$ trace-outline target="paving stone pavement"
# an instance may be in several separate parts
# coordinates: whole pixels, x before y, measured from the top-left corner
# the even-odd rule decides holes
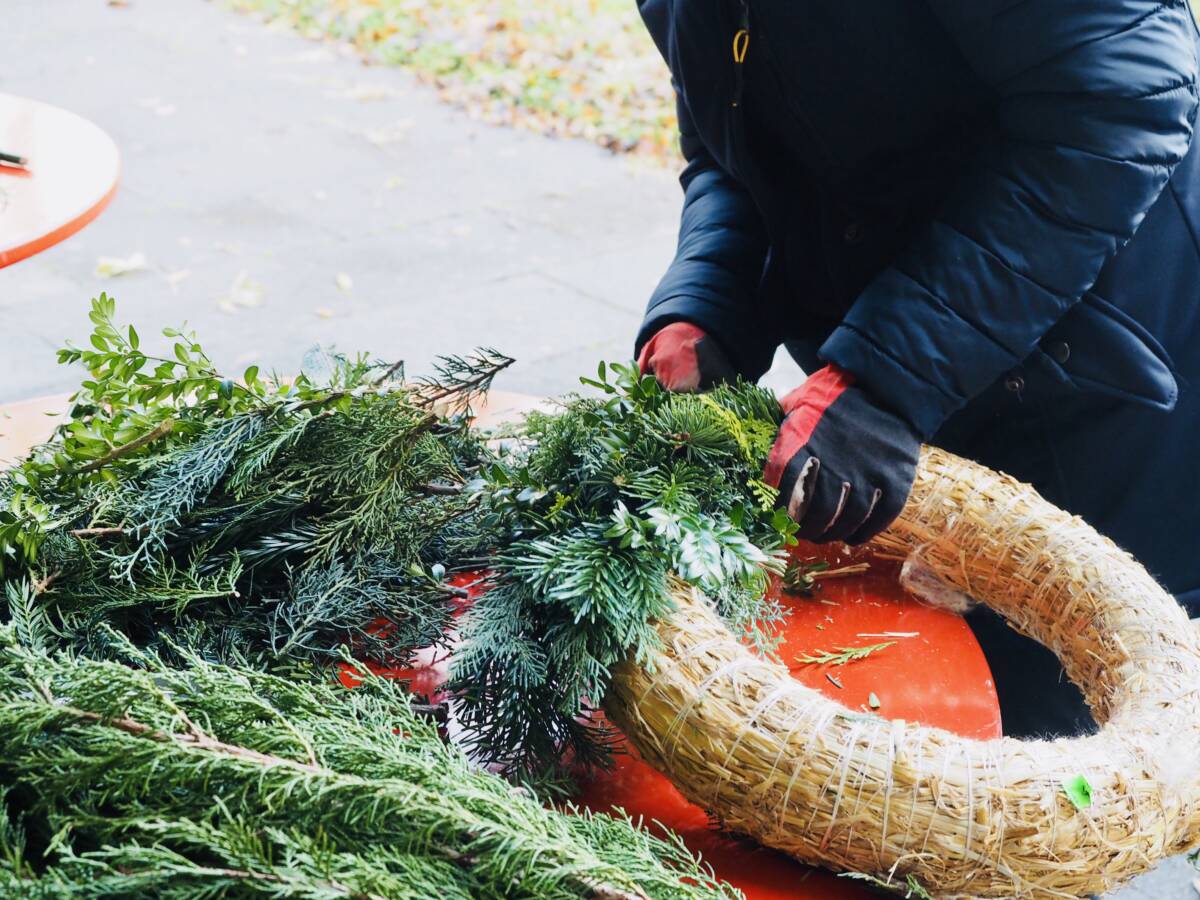
[[[158,326],[188,320],[221,368],[236,371],[253,361],[284,371],[294,371],[305,349],[319,343],[408,361],[412,371],[423,371],[435,355],[490,344],[518,358],[502,387],[539,394],[561,393],[600,359],[625,359],[646,298],[673,252],[680,198],[672,173],[637,168],[590,145],[486,126],[439,102],[400,70],[366,66],[338,44],[310,42],[199,0],[136,0],[122,9],[97,0],[5,0],[0,37],[0,90],[68,107],[96,121],[113,135],[123,151],[123,178],[114,203],[97,221],[66,243],[0,272],[0,402],[69,390],[79,375],[54,365],[53,350],[64,338],[85,339],[87,299],[103,290],[118,297],[121,318],[137,322],[144,337]],[[1122,900],[1195,900],[1190,867],[1176,859],[1117,895]],[[111,280],[95,276],[97,258],[145,253],[149,269]],[[237,280],[261,286],[261,302],[230,303]],[[782,360],[768,379],[785,390],[801,376]],[[337,285],[342,272],[353,281],[349,291]]]
[[[519,359],[502,386],[547,395],[570,389],[600,359],[626,359],[646,299],[672,255],[681,197],[672,173],[637,168],[591,145],[483,125],[444,105],[402,70],[367,66],[341,44],[311,42],[199,0],[138,0],[120,9],[97,0],[6,0],[0,39],[0,90],[65,106],[95,120],[115,137],[123,153],[123,181],[111,207],[79,235],[41,255],[0,271],[0,401],[68,389],[77,376],[54,365],[52,348],[87,334],[86,302],[103,289],[118,297],[120,317],[137,322],[142,333],[187,319],[220,365],[235,372],[252,360],[285,371],[294,370],[304,350],[317,342],[409,361],[411,371],[424,371],[435,354],[491,345]],[[100,256],[126,257],[144,253],[150,268],[111,280],[94,275]],[[231,289],[238,278],[262,287],[259,306],[230,304]],[[353,281],[349,292],[335,284],[341,272]]]

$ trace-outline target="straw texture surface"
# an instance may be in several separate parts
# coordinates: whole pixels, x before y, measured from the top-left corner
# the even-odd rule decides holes
[[[1101,893],[1200,842],[1200,638],[1180,607],[1136,561],[1081,521],[1052,506],[1026,485],[938,449],[925,448],[912,496],[898,521],[874,542],[878,553],[920,560],[945,582],[1001,612],[1013,626],[1054,650],[1086,696],[1102,729],[1094,735],[1050,741],[968,740],[940,730],[852,711],[791,679],[786,668],[755,656],[731,634],[701,595],[676,583],[676,612],[658,624],[664,650],[645,666],[621,665],[605,708],[642,754],[729,830],[746,834],[808,862],[888,877],[912,874],[935,895],[949,897],[1078,897]],[[1092,789],[1091,805],[1079,810],[1063,788],[1082,775]]]

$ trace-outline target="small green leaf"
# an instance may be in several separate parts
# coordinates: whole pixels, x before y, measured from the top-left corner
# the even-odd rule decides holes
[[[128,328],[128,335],[130,347],[136,351],[139,347],[139,337],[132,323]]]
[[[868,705],[872,710],[876,710],[880,708],[881,704],[879,697],[874,692],[870,692],[868,699]]]
[[[1084,775],[1080,774],[1064,781],[1062,786],[1065,794],[1073,805],[1080,810],[1086,809],[1092,805],[1093,798],[1092,787]]]

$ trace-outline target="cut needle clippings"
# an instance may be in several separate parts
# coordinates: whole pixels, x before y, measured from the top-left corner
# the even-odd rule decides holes
[[[797,657],[797,662],[804,664],[841,666],[853,662],[865,659],[870,655],[894,645],[895,640],[881,643],[856,647],[836,647],[833,651],[817,650],[812,653]]]

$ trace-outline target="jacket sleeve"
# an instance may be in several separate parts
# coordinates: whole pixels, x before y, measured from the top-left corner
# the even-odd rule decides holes
[[[1104,263],[1128,242],[1189,147],[1197,105],[1196,28],[1186,0],[1061,0],[1032,3],[1009,0],[927,0],[966,59],[994,94],[999,140],[974,160],[926,232],[864,290],[820,351],[821,357],[853,372],[928,438],[947,416],[1027,357],[1047,330],[1094,284]]]
[[[747,190],[719,166],[700,140],[682,97],[676,96],[682,151],[687,163],[679,180],[685,193],[676,256],[650,299],[636,342],[635,353],[662,327],[674,321],[688,321],[700,327],[716,339],[741,374],[755,380],[769,368],[776,344],[759,324],[756,297],[769,243],[761,217]]]

